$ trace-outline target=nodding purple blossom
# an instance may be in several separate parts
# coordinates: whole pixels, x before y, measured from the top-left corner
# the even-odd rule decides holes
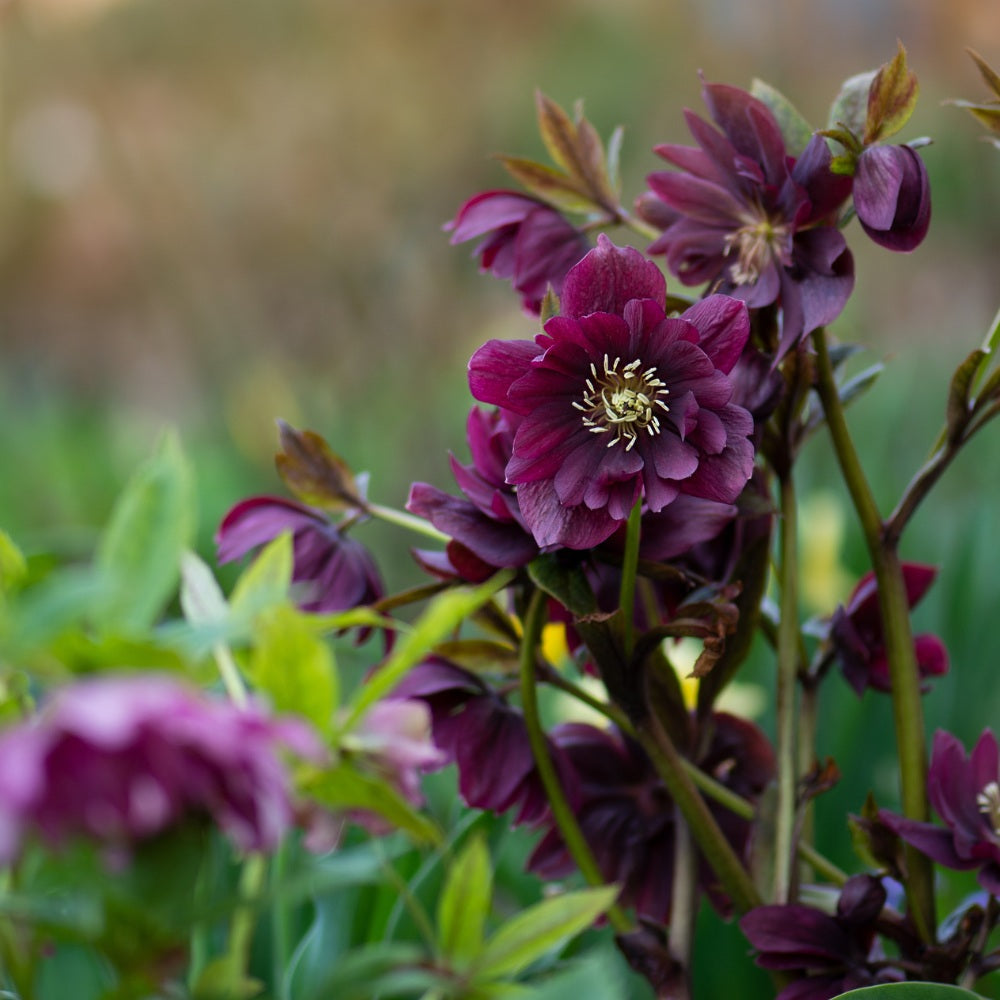
[[[868,688],[889,693],[891,685],[884,635],[884,626],[879,606],[877,585],[874,573],[869,571],[857,584],[846,605],[838,607],[831,620],[830,639],[845,678],[859,696]],[[950,666],[947,651],[939,637],[922,633],[913,639],[920,676],[925,679],[945,674]],[[902,569],[908,604],[911,609],[922,599],[937,574],[937,568],[915,563],[902,563]]]
[[[291,782],[278,750],[283,747],[316,761],[324,755],[318,738],[302,720],[274,718],[255,705],[243,709],[226,700],[211,698],[166,676],[106,676],[80,681],[57,690],[35,718],[0,732],[0,863],[16,859],[26,837],[37,836],[56,848],[76,837],[86,837],[112,848],[127,848],[190,818],[213,821],[241,850],[274,850],[293,821]]]
[[[514,289],[520,293],[525,310],[537,315],[550,285],[556,295],[560,295],[566,274],[590,249],[591,244],[585,235],[569,223],[559,211],[544,201],[515,191],[493,190],[475,195],[461,206],[455,218],[444,228],[451,231],[451,244],[484,237],[473,252],[479,257],[481,270],[490,272],[498,278],[511,280]]]
[[[697,147],[663,143],[655,151],[678,170],[653,172],[647,179],[650,190],[639,200],[639,213],[663,232],[648,249],[651,254],[665,253],[667,268],[689,286],[708,282],[713,290],[737,297],[755,309],[775,304],[782,310],[778,359],[808,334],[838,317],[854,287],[854,260],[836,224],[836,214],[851,192],[851,180],[831,172],[831,155],[824,138],[816,134],[797,159],[788,154],[779,124],[768,107],[745,91],[729,85],[705,84],[702,93],[716,128],[690,111],[684,113]]]
[[[874,145],[866,148],[859,155],[853,180],[853,200],[858,219],[867,235],[876,243],[891,250],[905,252],[912,251],[922,242],[929,228],[931,212],[930,185],[926,167],[920,155],[908,145]]]
[[[664,313],[666,286],[661,271],[633,248],[618,248],[602,234],[595,249],[567,274],[559,315],[549,320],[536,340],[490,341],[474,353],[469,365],[470,388],[475,397],[512,413],[519,419],[504,477],[516,490],[520,513],[540,548],[591,548],[614,534],[638,501],[655,514],[683,494],[729,504],[739,495],[753,470],[752,416],[731,402],[733,386],[729,376],[748,338],[749,323],[745,305],[727,296],[711,295],[675,318]]]

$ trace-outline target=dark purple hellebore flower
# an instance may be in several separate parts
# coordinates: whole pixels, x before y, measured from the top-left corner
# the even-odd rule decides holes
[[[548,801],[536,769],[523,717],[476,675],[436,655],[414,667],[394,690],[393,697],[422,700],[430,707],[434,743],[458,769],[460,794],[467,805],[499,814],[516,808],[513,824],[537,824],[548,815]],[[575,801],[575,776],[558,747],[550,742],[549,751],[570,801]]]
[[[878,878],[863,874],[849,878],[841,892],[834,916],[810,906],[793,904],[759,906],[743,916],[739,923],[741,930],[759,953],[755,961],[763,968],[798,973],[803,976],[781,990],[776,1000],[828,1000],[852,989],[902,979],[896,970],[872,968],[871,961],[877,920],[886,900],[886,890]]]
[[[634,907],[639,915],[663,924],[669,920],[673,884],[675,804],[639,744],[615,730],[602,730],[579,722],[558,726],[550,733],[551,741],[565,753],[578,779],[580,790],[576,816],[604,878],[621,886],[620,903]],[[740,796],[756,799],[774,775],[774,753],[761,732],[753,724],[724,713],[716,713],[711,719],[715,731],[700,766]],[[527,868],[544,878],[562,878],[575,868],[557,827],[552,826],[536,847]],[[751,824],[714,804],[709,805],[736,850],[742,855],[748,848]],[[716,907],[726,912],[729,905],[705,859],[699,859],[699,881]]]
[[[478,194],[461,206],[455,218],[444,227],[452,232],[450,243],[455,244],[479,237],[486,237],[475,249],[482,270],[502,279],[510,279],[515,290],[521,294],[524,309],[537,315],[549,284],[556,295],[560,294],[566,273],[591,249],[586,236],[568,222],[554,207],[543,201],[514,191],[493,190]]]
[[[968,757],[958,739],[948,732],[940,730],[935,733],[928,773],[928,795],[933,808],[944,823],[944,827],[905,818],[882,810],[878,818],[909,844],[938,863],[956,870],[978,869],[978,883],[990,894],[1000,897],[1000,755],[996,739],[991,730],[985,729]]]
[[[93,838],[110,847],[125,847],[158,834],[189,817],[209,817],[243,850],[273,850],[293,821],[290,781],[277,750],[281,744],[310,759],[321,760],[323,752],[319,739],[301,719],[272,719],[258,707],[240,708],[228,701],[212,699],[165,676],[108,676],[78,682],[57,691],[34,720],[5,730],[0,737],[0,864],[16,858],[24,836],[35,833],[55,847],[78,835]]]
[[[834,214],[850,193],[851,179],[830,172],[831,155],[823,138],[816,134],[798,159],[788,155],[780,128],[768,107],[745,91],[728,85],[705,84],[702,95],[718,130],[688,110],[684,113],[697,147],[662,144],[655,151],[679,170],[656,172],[646,178],[651,190],[639,200],[639,213],[664,232],[650,247],[650,254],[665,253],[668,269],[689,286],[712,281],[714,290],[735,296],[754,309],[777,303],[782,315],[778,360],[807,334],[838,317],[854,286],[853,258],[834,222]]]
[[[489,341],[469,361],[469,381],[473,396],[520,416],[505,479],[516,487],[520,513],[540,548],[590,549],[611,536],[626,519],[637,501],[656,514],[682,494],[732,504],[752,474],[754,454],[749,438],[754,424],[748,411],[730,402],[733,389],[729,376],[747,340],[750,325],[744,304],[726,296],[710,295],[676,318],[664,314],[666,287],[661,271],[633,248],[618,248],[601,234],[597,247],[567,274],[559,315],[550,319],[535,340]]]
[[[864,149],[858,158],[853,185],[854,206],[863,229],[876,243],[891,250],[905,252],[912,251],[922,242],[929,228],[931,210],[929,177],[923,160],[915,150],[905,145],[875,145]]]
[[[887,693],[892,691],[875,575],[870,571],[857,584],[846,606],[838,607],[831,620],[830,638],[845,678],[860,696],[869,687]],[[949,665],[948,654],[942,642],[933,634],[915,636],[914,643],[918,667],[922,679],[947,673]],[[934,567],[912,563],[903,563],[902,568],[908,603],[911,608],[920,601],[935,578],[937,571]]]
[[[258,496],[241,501],[226,514],[216,534],[217,556],[221,564],[240,558],[253,549],[270,542],[283,532],[290,531],[293,536],[293,581],[304,586],[298,604],[304,611],[322,613],[342,611],[373,603],[384,596],[385,590],[375,562],[367,548],[349,537],[328,519],[322,511],[297,502],[274,496]],[[357,641],[364,641],[371,629],[361,629]]]
[[[467,423],[467,437],[472,458],[472,465],[462,465],[451,455],[452,472],[466,500],[453,497],[428,484],[413,483],[406,506],[409,511],[425,519],[450,537],[443,562],[432,553],[422,552],[417,555],[425,567],[447,576],[456,576],[471,582],[482,582],[499,568],[524,566],[538,554],[538,547],[524,523],[513,487],[505,483],[504,472],[511,455],[517,418],[512,414],[497,410],[488,412],[475,406],[470,412]]]

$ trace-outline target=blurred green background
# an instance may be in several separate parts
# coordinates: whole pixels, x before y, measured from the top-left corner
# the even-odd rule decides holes
[[[448,487],[447,450],[463,453],[467,358],[487,337],[534,334],[507,286],[478,275],[466,247],[451,248],[440,227],[475,190],[508,185],[492,152],[543,155],[534,127],[533,92],[539,87],[566,107],[579,97],[602,135],[626,124],[623,170],[627,195],[640,194],[656,141],[687,141],[681,109],[700,109],[699,77],[747,86],[756,75],[785,91],[818,127],[842,79],[888,60],[901,38],[922,84],[921,104],[901,138],[935,137],[924,155],[932,180],[934,213],[929,240],[912,255],[891,255],[849,229],[858,271],[857,291],[835,333],[889,364],[875,390],[853,408],[850,418],[882,506],[888,510],[920,462],[941,423],[948,374],[981,339],[999,303],[1000,153],[980,141],[976,123],[944,100],[986,96],[965,45],[1000,63],[1000,7],[985,0],[825,0],[808,4],[777,0],[506,0],[0,0],[0,523],[26,549],[86,550],[126,476],[167,425],[178,426],[200,480],[203,551],[225,509],[247,494],[281,490],[272,466],[276,417],[320,431],[355,468],[371,470],[373,498],[400,507],[415,478]],[[939,580],[915,617],[918,631],[937,631],[949,645],[954,668],[926,701],[928,727],[949,726],[969,741],[1000,719],[999,450],[989,430],[964,453],[917,517],[903,545],[903,557],[942,565]],[[847,867],[853,864],[843,818],[872,788],[883,805],[896,805],[889,705],[873,694],[861,701],[833,678],[825,697],[819,752],[836,757],[845,778],[819,805],[819,845]],[[864,551],[822,436],[803,455],[808,612],[829,613],[866,567]],[[406,537],[374,525],[361,537],[375,548],[393,585],[415,580]],[[769,665],[761,655],[755,680],[766,685]]]

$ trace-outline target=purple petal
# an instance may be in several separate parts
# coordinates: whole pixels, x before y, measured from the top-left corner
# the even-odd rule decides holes
[[[681,318],[696,327],[700,335],[698,345],[712,361],[717,369],[728,375],[732,370],[741,354],[749,336],[749,317],[745,303],[729,296],[721,295],[710,295],[698,302],[683,313]]]
[[[533,341],[523,340],[504,341],[490,340],[473,354],[468,366],[468,374],[470,390],[473,396],[480,401],[510,408],[517,412],[523,412],[508,401],[508,392],[512,383],[525,374],[532,360],[539,355],[539,349]]]
[[[626,303],[632,299],[650,298],[662,305],[666,296],[666,284],[661,270],[632,247],[618,248],[605,235],[600,234],[596,248],[590,251],[566,276],[560,304],[562,315],[574,318],[600,312],[622,315]]]

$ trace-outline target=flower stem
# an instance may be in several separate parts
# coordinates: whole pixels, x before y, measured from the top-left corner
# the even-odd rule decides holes
[[[425,520],[407,512],[369,502],[364,509],[367,513],[384,521],[425,536],[439,542],[450,542],[450,537],[437,529]]]
[[[738,912],[745,913],[762,902],[748,874],[700,795],[685,766],[684,761],[667,733],[653,715],[649,715],[636,725],[636,734],[654,767],[682,814],[698,847],[706,858]]]
[[[538,708],[535,669],[536,652],[544,622],[547,597],[543,591],[537,589],[532,595],[524,621],[524,632],[520,655],[522,711],[535,765],[545,791],[553,817],[569,853],[588,884],[601,887],[606,883],[567,800],[550,755]],[[614,904],[607,912],[608,921],[619,934],[627,933],[633,928],[630,920],[618,906]]]
[[[635,598],[641,525],[641,499],[636,501],[630,513],[627,524],[625,546],[622,565],[622,575],[619,598],[619,602],[624,630],[623,643],[626,662],[630,661],[634,650],[635,636]]]
[[[798,750],[796,740],[796,693],[800,639],[797,576],[797,502],[791,475],[781,477],[780,610],[777,641],[777,678],[776,701],[777,729],[776,749],[778,776],[773,901],[777,903],[791,903],[794,880],[796,846],[794,833],[796,806],[796,786]]]
[[[896,548],[898,538],[886,538],[883,522],[849,432],[831,364],[824,331],[820,329],[813,334],[816,357],[817,387],[838,462],[860,521],[876,578],[890,676],[903,814],[912,820],[927,821],[929,814],[926,785],[927,760],[919,677],[902,568]],[[935,921],[932,865],[929,858],[908,845],[904,845],[906,863],[909,874],[906,887],[912,916],[923,940],[933,940]]]

